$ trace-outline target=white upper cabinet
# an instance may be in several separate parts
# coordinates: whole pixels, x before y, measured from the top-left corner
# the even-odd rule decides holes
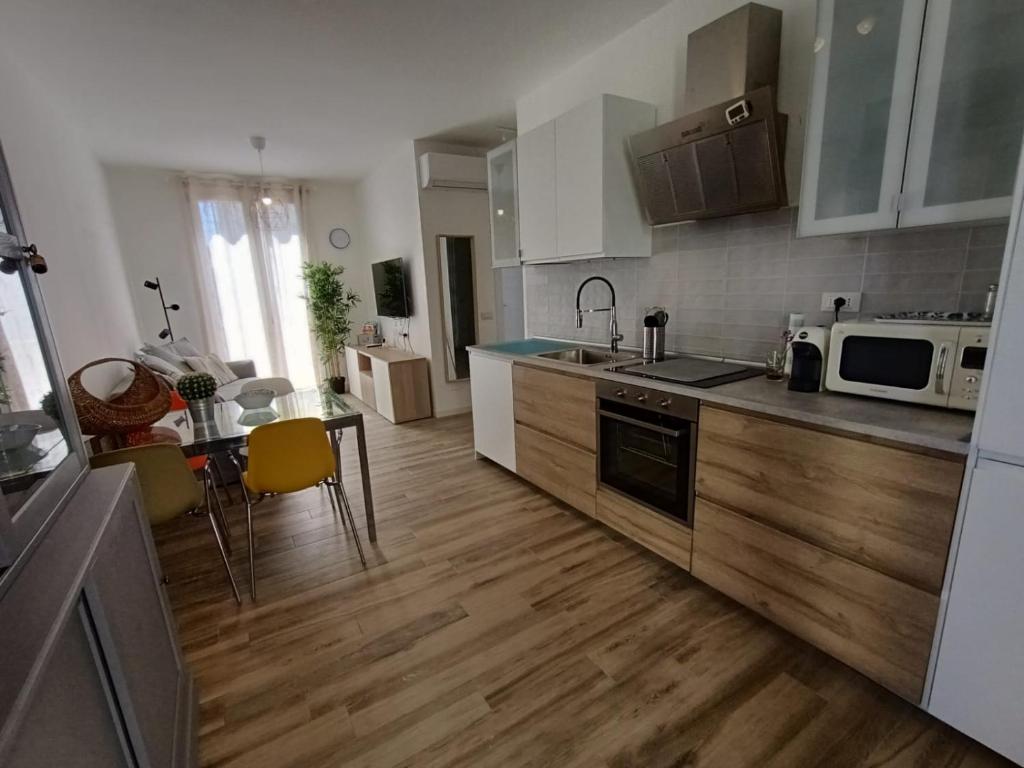
[[[886,229],[1008,216],[1014,172],[1024,124],[1024,4],[1015,0],[820,0],[798,227],[800,236]]]
[[[516,142],[512,140],[487,152],[487,166],[490,222],[492,249],[492,267],[518,266],[520,263],[519,252],[518,202],[516,172]]]
[[[650,256],[650,228],[644,220],[633,182],[627,140],[630,135],[649,129],[655,125],[655,108],[650,104],[604,94],[519,137],[517,150],[519,174],[522,260],[526,262]]]
[[[897,227],[897,199],[901,189],[925,0],[820,0],[819,8],[799,214],[799,234],[805,236]]]
[[[1017,159],[1024,130],[1024,4],[1018,0],[928,0],[900,218],[900,225],[911,226],[1008,216],[1010,208]]]
[[[552,260],[556,258],[556,210],[555,151],[555,124],[553,120],[517,137],[517,176],[519,195],[519,231],[522,261]]]

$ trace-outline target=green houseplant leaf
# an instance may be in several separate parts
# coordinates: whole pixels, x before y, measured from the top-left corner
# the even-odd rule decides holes
[[[306,286],[306,297],[312,322],[311,329],[319,348],[320,358],[328,377],[339,376],[341,371],[340,356],[348,340],[351,329],[350,312],[361,300],[358,294],[347,287],[341,278],[345,267],[325,261],[303,263],[302,275]]]

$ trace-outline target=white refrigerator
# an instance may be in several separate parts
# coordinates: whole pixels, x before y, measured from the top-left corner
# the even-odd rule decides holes
[[[1018,172],[1000,284],[1000,294],[965,481],[965,489],[954,534],[937,633],[926,706],[931,713],[1019,764],[1024,764],[1024,216],[1024,152]]]

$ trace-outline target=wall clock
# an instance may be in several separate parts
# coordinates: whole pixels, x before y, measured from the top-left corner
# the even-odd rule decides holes
[[[333,228],[329,234],[329,241],[332,246],[337,249],[345,249],[351,244],[351,235],[343,228]]]

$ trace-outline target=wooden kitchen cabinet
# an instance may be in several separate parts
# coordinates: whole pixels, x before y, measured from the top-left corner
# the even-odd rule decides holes
[[[596,461],[596,392],[593,380],[514,363],[512,371],[515,430],[516,471],[523,478],[586,514],[594,516],[597,466]]]
[[[515,420],[528,426],[593,453],[596,449],[596,393],[594,380],[517,364],[513,368],[513,384]]]
[[[673,521],[630,499],[605,487],[598,487],[596,495],[596,518],[600,521],[657,554],[688,571],[691,566],[692,532],[688,527]]]
[[[692,562],[693,575],[914,703],[921,700],[938,608],[938,597],[699,497],[696,504]]]
[[[963,461],[924,455],[745,414],[703,406],[700,413],[696,481],[698,496],[729,508],[869,568],[938,595],[941,588],[963,473]]]
[[[595,454],[518,422],[515,427],[517,473],[523,478],[578,510],[591,516],[595,516],[596,464]]]

